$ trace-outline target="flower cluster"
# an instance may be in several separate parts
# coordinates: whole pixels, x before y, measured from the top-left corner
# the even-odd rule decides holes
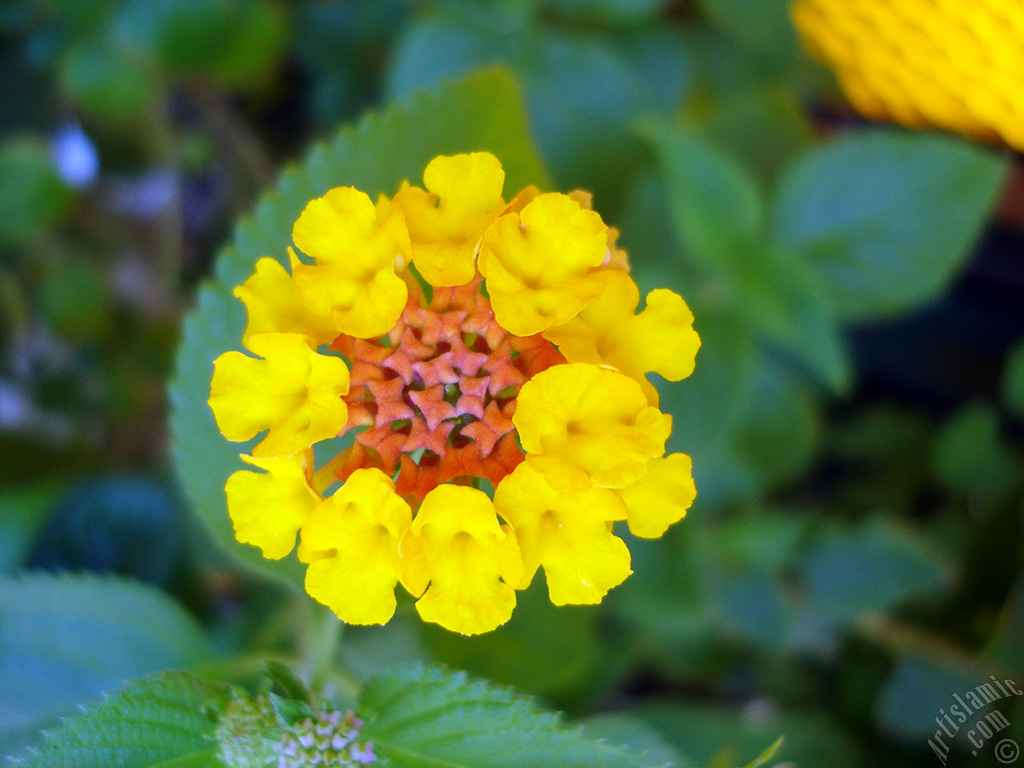
[[[301,533],[298,556],[307,565],[306,590],[351,624],[387,623],[395,609],[398,583],[415,596],[421,617],[467,635],[491,630],[509,619],[520,591],[543,566],[553,603],[594,604],[630,574],[630,554],[612,524],[623,520],[636,536],[656,538],[684,515],[695,494],[687,455],[663,455],[672,419],[658,409],[658,394],[645,376],[652,371],[674,382],[691,373],[699,343],[684,299],[669,290],[652,290],[639,314],[640,293],[628,273],[627,257],[584,193],[543,193],[530,186],[506,202],[501,164],[488,152],[436,157],[425,169],[423,189],[405,182],[394,197],[374,200],[352,187],[335,188],[309,203],[294,225],[290,269],[267,257],[235,292],[249,310],[243,343],[251,355],[229,350],[215,361],[209,402],[221,431],[230,440],[245,441],[266,433],[243,460],[259,471],[239,470],[226,483],[228,506],[238,540],[259,546],[268,559],[288,555]],[[314,457],[314,444],[352,431],[354,442],[334,457]]]
[[[1019,150],[1024,149],[1024,4],[1017,0],[979,0],[960,2],[941,0],[794,0],[791,15],[809,49],[836,71],[843,90],[858,111],[872,118],[893,120],[909,127],[935,126],[981,140],[1002,140]]]

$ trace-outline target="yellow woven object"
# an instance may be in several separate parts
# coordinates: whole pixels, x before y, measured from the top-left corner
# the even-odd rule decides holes
[[[792,16],[807,49],[836,71],[843,90],[856,109],[868,117],[891,120],[915,128],[935,126],[978,139],[1004,142],[1024,151],[1024,0],[794,0],[791,7]]]

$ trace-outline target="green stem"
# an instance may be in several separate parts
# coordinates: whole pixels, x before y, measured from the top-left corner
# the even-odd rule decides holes
[[[316,694],[321,694],[325,684],[332,673],[332,669],[339,642],[345,625],[331,610],[318,606],[314,609],[312,642],[309,655],[310,665],[310,688]]]

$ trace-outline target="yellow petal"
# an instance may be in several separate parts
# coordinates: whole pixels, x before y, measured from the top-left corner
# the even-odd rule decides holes
[[[245,441],[268,429],[267,437],[252,450],[254,455],[262,458],[291,455],[309,447],[315,442],[338,435],[347,422],[347,407],[341,396],[348,392],[349,381],[348,370],[342,359],[320,355],[308,347],[307,338],[300,334],[264,333],[250,336],[249,348],[264,359],[255,359],[234,351],[224,353],[215,361],[209,403],[222,434],[230,440]]]
[[[650,462],[647,473],[635,483],[617,492],[628,508],[628,524],[632,535],[644,538],[657,538],[663,535],[669,526],[683,518],[696,496],[696,490],[692,475],[692,462],[688,455],[676,453],[663,458],[656,458]]]
[[[403,568],[398,546],[409,526],[412,515],[409,505],[395,493],[393,481],[377,469],[357,469],[335,494],[318,505],[302,528],[302,551],[308,556],[312,553],[319,555],[309,563],[305,583],[307,592],[318,601],[328,606],[344,621],[351,624],[384,624],[392,617],[396,604],[394,590]]]
[[[474,260],[477,246],[484,231],[505,207],[502,192],[504,173],[497,158],[486,151],[452,156],[439,156],[429,163],[424,173],[424,183],[428,191],[405,184],[394,200],[403,209],[411,237],[413,262],[425,280],[433,286],[453,286],[468,283],[475,274]]]
[[[592,487],[622,488],[636,481],[644,474],[651,459],[662,455],[672,419],[651,406],[637,382],[621,373],[580,362],[554,366],[534,376],[521,387],[513,420],[529,462],[556,490],[582,492]]]
[[[396,262],[400,265],[408,260],[411,248],[404,218],[400,208],[383,200],[376,205],[363,193],[350,187],[331,189],[324,197],[310,201],[293,228],[293,238],[300,249],[317,261],[315,265],[300,264],[293,268],[293,278],[296,289],[303,302],[316,315],[329,318],[339,332],[362,338],[383,335],[393,327],[404,307],[408,294],[406,283],[396,273]]]
[[[519,212],[511,211],[498,218],[485,233],[481,245],[488,290],[497,322],[513,334],[524,336],[540,332],[552,326],[566,322],[599,295],[603,284],[600,274],[590,271],[603,263],[607,241],[606,227],[597,213],[581,208],[577,201],[565,194],[549,193],[537,196]]]
[[[624,519],[626,507],[614,491],[598,488],[582,493],[562,493],[551,488],[542,475],[521,463],[514,472],[501,481],[495,492],[495,506],[499,514],[513,526],[524,562],[524,579],[520,587],[525,589],[539,565],[544,567],[551,601],[557,605],[599,603],[609,589],[623,582],[631,573],[629,552],[624,542],[612,534],[610,521]]]
[[[234,289],[234,295],[245,303],[248,313],[248,324],[242,340],[245,345],[253,334],[271,332],[300,333],[311,339],[315,345],[323,344],[335,338],[338,332],[328,318],[314,314],[301,300],[288,271],[275,259],[266,257],[257,261],[254,274],[244,283]]]
[[[280,559],[292,550],[297,532],[320,501],[320,496],[312,489],[313,454],[307,450],[292,455],[278,458],[260,459],[242,455],[243,460],[265,471],[261,473],[244,470],[237,471],[228,478],[226,485],[227,506],[238,541],[260,547],[265,558]]]
[[[463,486],[441,485],[427,494],[402,544],[404,567],[402,582],[412,594],[421,596],[416,607],[423,620],[437,623],[452,631],[464,634],[476,634],[493,630],[509,619],[516,603],[514,588],[522,580],[522,562],[513,531],[499,524],[490,498],[483,491]]]
[[[603,272],[605,286],[602,295],[565,324],[551,328],[543,335],[555,344],[568,361],[611,366],[640,382],[652,406],[658,403],[657,391],[646,379],[646,373],[655,372],[672,381],[678,381],[692,373],[700,340],[692,326],[693,316],[682,298],[670,290],[658,289],[648,294],[645,310],[637,315],[633,314],[639,301],[639,291],[629,275],[616,269]]]

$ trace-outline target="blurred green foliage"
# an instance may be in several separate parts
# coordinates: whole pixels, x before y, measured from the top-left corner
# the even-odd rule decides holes
[[[745,766],[781,733],[787,738],[769,764],[925,766],[939,710],[992,673],[1024,683],[1024,332],[1021,224],[994,211],[1008,174],[1020,173],[997,149],[864,123],[838,98],[832,80],[799,50],[783,0],[388,0],[380,3],[250,0],[11,0],[0,7],[0,570],[0,754],[37,740],[39,728],[132,675],[199,666],[213,679],[253,683],[256,658],[306,659],[317,616],[293,588],[302,571],[288,560],[271,583],[256,549],[234,545],[220,492],[225,463],[238,451],[218,438],[205,404],[209,359],[181,360],[173,389],[175,446],[189,503],[167,482],[170,446],[165,390],[180,337],[212,356],[239,335],[243,307],[229,295],[259,255],[283,256],[292,222],[306,200],[340,183],[389,192],[442,145],[458,152],[475,141],[503,159],[512,187],[586,188],[606,221],[619,228],[642,290],[668,285],[688,299],[703,343],[692,377],[659,386],[675,424],[670,450],[692,454],[700,496],[688,517],[659,542],[629,540],[635,574],[598,608],[554,608],[536,583],[507,627],[470,639],[422,625],[407,602],[387,628],[348,628],[336,661],[355,684],[402,661],[438,661],[517,688],[582,719],[589,731],[692,766]],[[901,367],[889,371],[862,340],[883,338]],[[1007,702],[1001,710],[1024,736],[1024,706]],[[195,511],[249,567],[212,544]],[[1013,244],[1010,260],[992,259],[994,233]],[[951,758],[985,763],[960,736]],[[122,574],[45,576],[40,568]],[[369,108],[385,111],[335,135]],[[265,192],[253,218],[231,226]]]

